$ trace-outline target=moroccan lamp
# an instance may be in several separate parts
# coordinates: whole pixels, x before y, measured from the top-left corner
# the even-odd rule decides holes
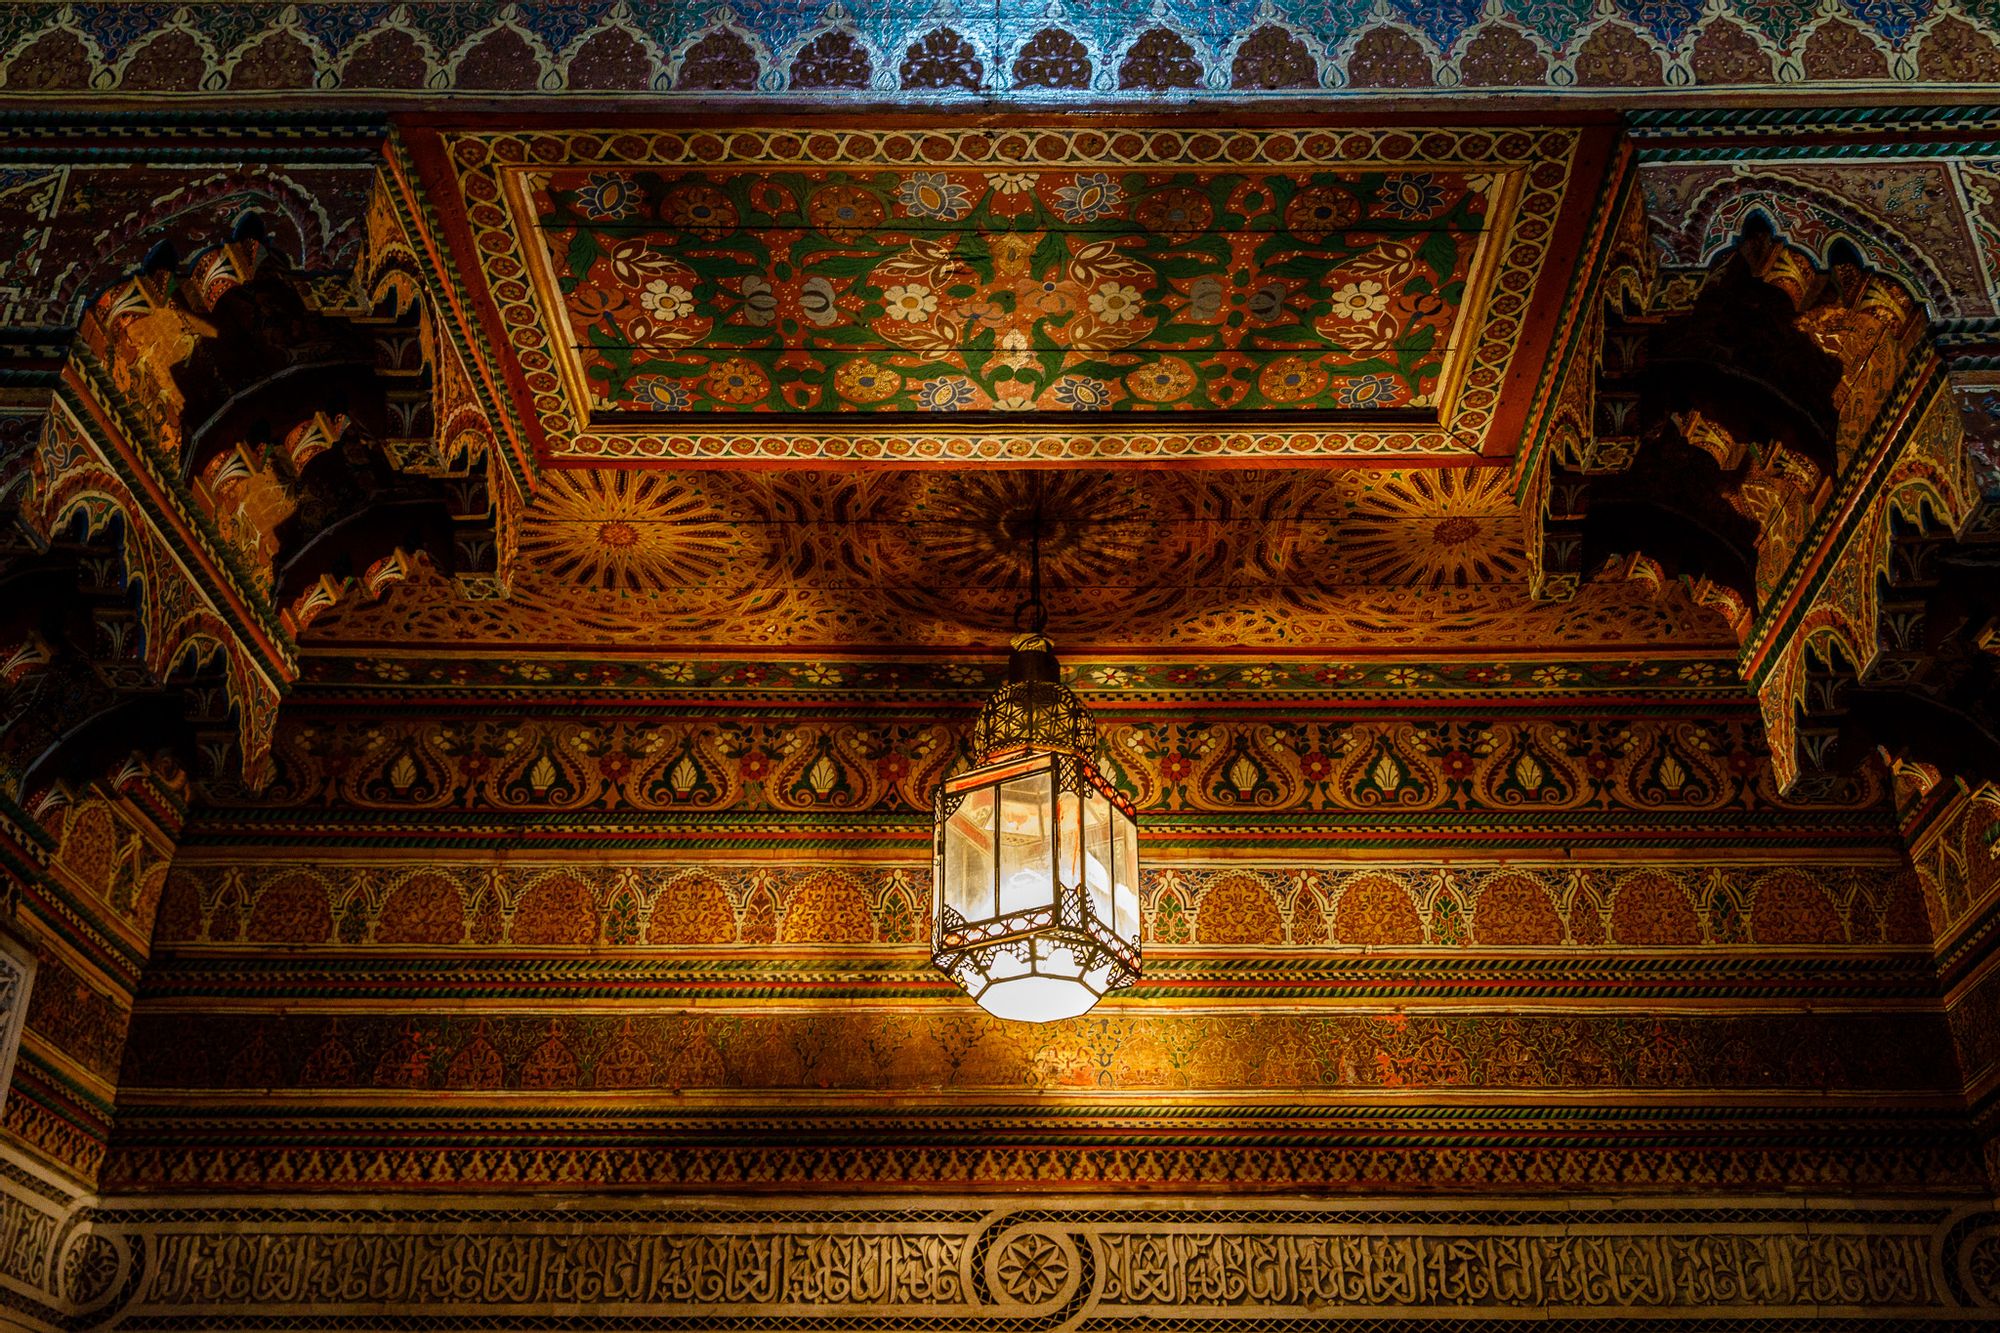
[[[1082,1015],[1107,992],[1136,983],[1140,969],[1137,836],[1134,808],[1102,775],[1096,763],[1097,732],[1087,709],[1059,679],[1058,664],[1040,612],[1038,539],[1034,545],[1034,592],[1023,610],[1032,610],[1032,629],[1013,638],[1007,682],[985,703],[973,727],[974,767],[944,780],[936,795],[932,961],[984,1009],[1003,1019],[1042,1022]]]

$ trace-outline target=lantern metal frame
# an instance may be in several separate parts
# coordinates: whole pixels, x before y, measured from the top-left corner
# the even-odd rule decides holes
[[[1026,745],[988,756],[986,762],[941,784],[936,797],[933,963],[978,1002],[993,988],[1035,978],[1077,987],[1090,996],[1085,1011],[1106,993],[1136,984],[1141,974],[1137,888],[1136,811],[1088,759]],[[1007,910],[999,825],[1001,788],[1036,780],[1047,783],[1046,830],[1036,836],[1046,844],[1047,886],[1030,904]],[[971,918],[955,906],[947,831],[967,800],[980,793],[992,793],[994,849],[989,856],[991,915]],[[1103,894],[1093,896],[1086,869],[1091,854],[1081,835],[1088,826],[1086,804],[1094,799],[1106,802]],[[1077,833],[1073,843],[1063,835],[1065,819]]]
[[[1013,640],[1008,681],[988,699],[972,729],[973,767],[944,779],[935,796],[932,962],[983,1007],[1001,1017],[1040,1021],[1084,1013],[1108,992],[1135,984],[1140,975],[1137,812],[1097,767],[1097,731],[1087,708],[1062,682],[1041,605],[1039,488],[1030,538],[1030,594],[1015,616],[1032,626]],[[975,799],[984,807],[967,820],[959,815]],[[1032,832],[1009,828],[1010,819],[1034,825]],[[966,882],[974,874],[985,879],[974,891]],[[1040,792],[1021,791],[1023,784],[1045,784]]]

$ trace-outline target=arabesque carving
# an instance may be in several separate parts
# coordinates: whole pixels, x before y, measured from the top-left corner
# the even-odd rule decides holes
[[[35,805],[61,784],[104,773],[131,752],[165,754],[203,781],[240,781],[253,791],[268,781],[276,706],[298,671],[296,635],[344,596],[374,596],[425,564],[451,576],[464,597],[504,596],[511,541],[500,532],[510,500],[489,485],[490,436],[455,350],[439,341],[409,248],[381,225],[370,229],[371,251],[351,276],[297,272],[251,217],[223,241],[183,262],[163,243],[137,271],[89,304],[54,398],[39,414],[15,417],[0,476],[10,535],[5,572],[11,611],[0,642],[7,692],[0,769],[8,799]]]
[[[1839,251],[1827,265],[1776,237],[1761,216],[1703,277],[1661,276],[1641,308],[1606,317],[1595,379],[1564,390],[1579,401],[1595,393],[1590,456],[1577,458],[1579,433],[1571,429],[1531,463],[1530,487],[1542,537],[1535,589],[1543,597],[1568,595],[1587,573],[1683,584],[1697,602],[1719,609],[1742,641],[1742,673],[1758,698],[1781,790],[1804,797],[1823,793],[1879,747],[1910,761],[1942,764],[1977,782],[2000,772],[2000,732],[1991,716],[1992,654],[1971,650],[1993,618],[1992,494],[1978,478],[1963,399],[1980,376],[1949,372],[1933,348],[1923,308],[1903,285]]]

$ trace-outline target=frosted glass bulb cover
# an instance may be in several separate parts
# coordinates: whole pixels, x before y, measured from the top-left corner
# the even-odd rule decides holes
[[[991,983],[975,997],[980,1007],[996,1017],[1012,1021],[1048,1022],[1081,1016],[1097,1003],[1100,995],[1080,982],[1033,975]]]

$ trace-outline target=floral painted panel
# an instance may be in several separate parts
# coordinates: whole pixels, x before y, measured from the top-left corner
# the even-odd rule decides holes
[[[412,122],[405,138],[414,179],[435,182],[445,247],[473,287],[490,372],[506,379],[545,463],[670,461],[728,466],[1373,458],[1441,462],[1504,458],[1540,431],[1548,400],[1536,387],[1566,325],[1566,292],[1601,242],[1590,224],[1617,150],[1611,126],[1353,128],[1050,116],[942,121],[917,132],[894,118],[774,123],[766,116],[695,117],[670,129],[436,129]]]
[[[1495,228],[1504,178],[1483,172],[1353,165],[1329,170],[926,170],[813,168],[746,171],[566,169],[531,176],[527,202],[541,231],[550,302],[567,322],[572,393],[601,427],[659,413],[1189,412],[1251,410],[1431,422],[1452,390],[1457,335],[1481,274],[1482,242]]]

